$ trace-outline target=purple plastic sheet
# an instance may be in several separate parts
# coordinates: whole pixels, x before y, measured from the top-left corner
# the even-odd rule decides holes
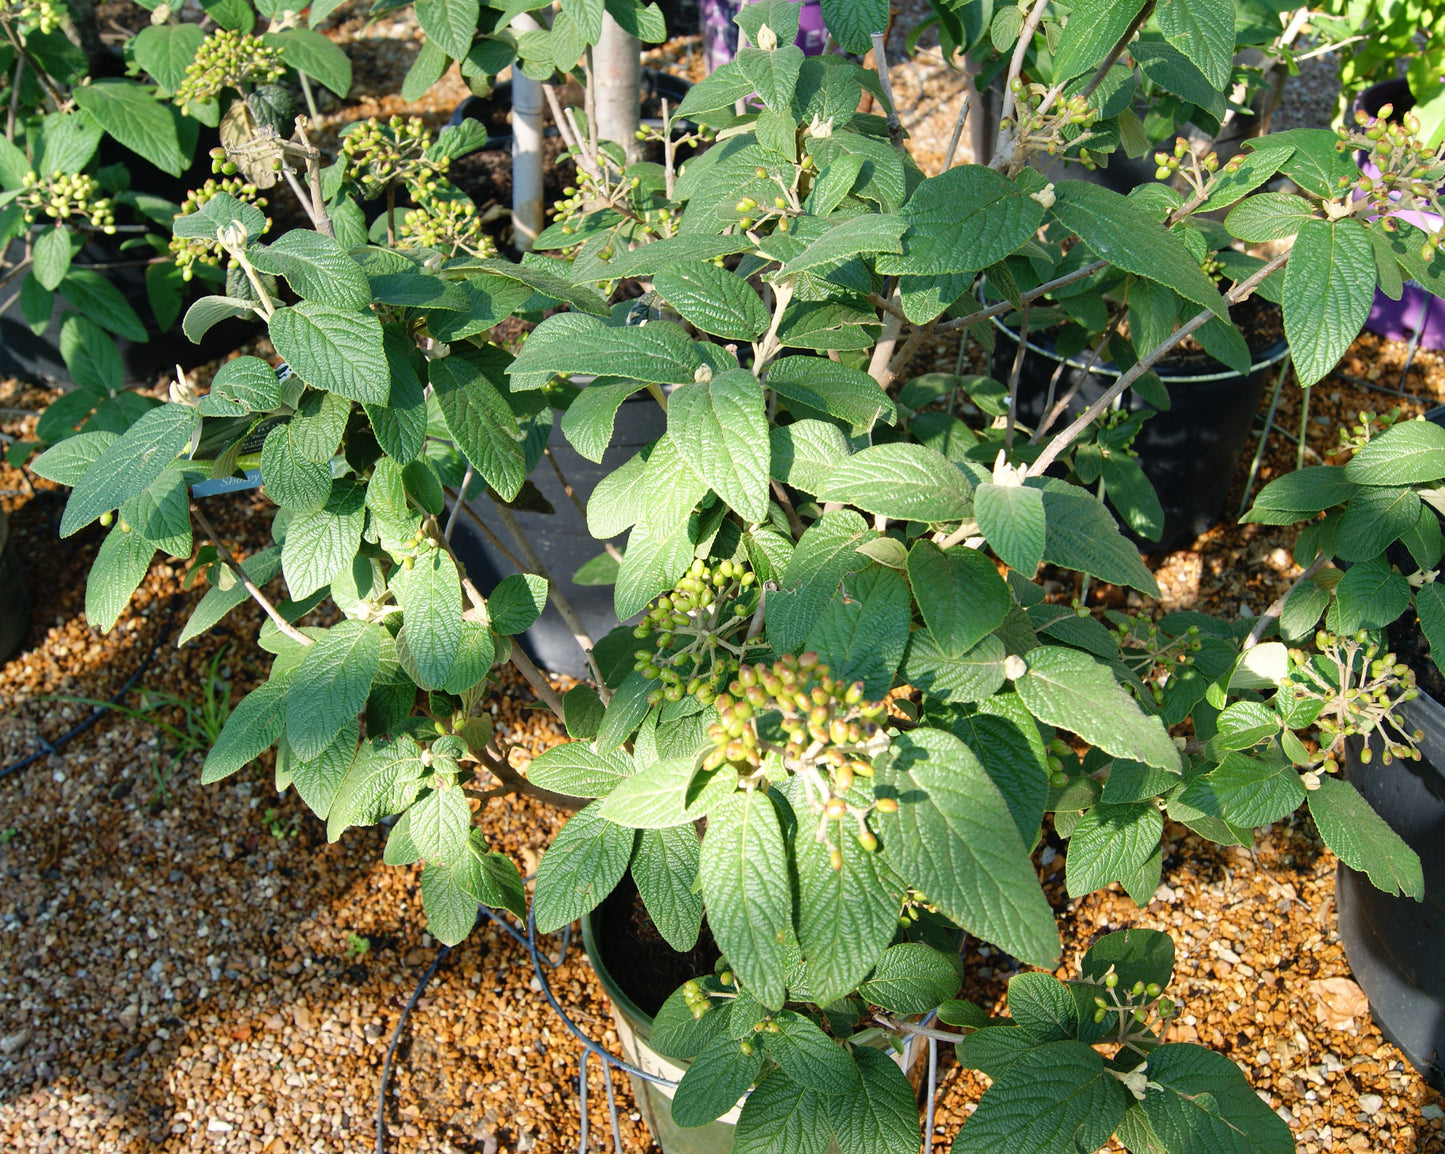
[[[708,73],[735,58],[738,47],[739,29],[734,20],[742,5],[742,0],[700,0],[704,61]],[[808,55],[821,55],[826,44],[827,34],[824,24],[819,0],[796,0],[801,6],[799,33],[794,43]]]

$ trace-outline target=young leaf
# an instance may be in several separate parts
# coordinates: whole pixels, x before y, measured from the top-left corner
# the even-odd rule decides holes
[[[1007,805],[975,755],[952,735],[934,729],[920,729],[901,735],[879,761],[875,792],[899,800],[898,811],[873,817],[887,863],[921,889],[945,914],[967,930],[1032,964],[1052,966],[1059,950],[1059,934]]]
[[[166,404],[149,411],[100,454],[70,494],[60,526],[61,537],[68,537],[126,501],[144,491],[188,445],[199,416],[194,408],[179,404]]]
[[[538,871],[533,907],[538,932],[551,933],[590,912],[613,890],[626,870],[634,846],[635,832],[610,822],[601,816],[599,804],[593,803],[572,816],[544,854]]]
[[[971,513],[970,486],[963,473],[938,452],[923,445],[900,442],[870,446],[842,461],[830,472],[818,496],[821,501],[853,505],[865,511],[896,519],[935,522],[957,520]]]
[[[1024,486],[1005,486],[985,483],[976,486],[973,494],[974,514],[982,534],[997,555],[1010,567],[1031,579],[1042,560],[1045,547],[1046,527],[1043,493],[1035,488]]]
[[[1424,890],[1422,868],[1417,854],[1371,807],[1352,784],[1332,776],[1321,775],[1319,788],[1308,793],[1310,810],[1322,838],[1347,867],[1367,874],[1374,885],[1387,893],[1404,895],[1422,901]]]
[[[748,991],[765,1006],[780,1009],[786,996],[787,944],[792,938],[792,896],[786,850],[775,807],[767,796],[756,790],[733,793],[710,810],[707,832],[702,845],[699,876],[709,922],[719,946]]]
[[[730,1111],[745,1094],[761,1069],[763,1058],[761,1046],[749,1045],[748,1053],[742,1050],[740,1041],[725,1034],[712,1040],[694,1059],[678,1085],[671,1104],[672,1119],[679,1127],[696,1127],[706,1125]]]
[[[1289,1126],[1258,1097],[1236,1064],[1223,1055],[1192,1043],[1162,1045],[1148,1056],[1147,1081],[1142,1110],[1155,1134],[1172,1154],[1290,1154],[1297,1148]]]

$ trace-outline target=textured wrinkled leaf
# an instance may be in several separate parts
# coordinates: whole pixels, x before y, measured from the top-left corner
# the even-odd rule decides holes
[[[824,1096],[823,1101],[840,1154],[915,1154],[920,1144],[919,1113],[913,1090],[900,1068],[882,1051],[868,1047],[857,1047],[852,1051],[861,1079],[856,1088],[843,1093]]]
[[[786,356],[772,363],[768,370],[766,384],[786,400],[838,418],[848,423],[855,434],[869,432],[880,419],[890,425],[897,418],[896,404],[868,373],[822,357]]]
[[[745,280],[706,261],[672,266],[658,270],[653,279],[656,291],[688,321],[704,332],[729,339],[748,341],[756,339],[768,325],[768,313],[756,291]]]
[[[107,534],[93,562],[87,579],[85,605],[86,618],[91,627],[108,633],[128,604],[132,595],[148,571],[156,550],[155,544],[139,533],[116,524]]]
[[[528,472],[522,434],[514,415],[500,391],[488,378],[489,373],[502,367],[500,358],[484,354],[474,359],[471,355],[458,354],[429,363],[429,374],[436,398],[446,419],[447,429],[463,453],[504,500],[515,499]]]
[[[662,829],[645,829],[639,833],[631,864],[632,872],[649,915],[669,946],[680,952],[690,951],[697,943],[703,914],[703,901],[696,888],[700,857],[700,843],[695,829],[690,824]]]
[[[867,53],[871,46],[870,35],[883,33],[889,23],[889,9],[887,0],[822,0],[822,13],[827,28],[842,49],[847,52],[859,54]]]
[[[625,871],[633,849],[635,832],[607,821],[601,816],[599,804],[593,803],[572,816],[545,852],[538,870],[533,907],[538,932],[551,933],[590,912],[613,890]]]
[[[686,462],[728,504],[750,522],[761,522],[767,516],[770,445],[762,386],[749,371],[738,369],[721,373],[710,380],[684,385],[673,392],[668,407],[668,433]]]
[[[1049,563],[1087,573],[1101,580],[1134,587],[1150,596],[1158,596],[1158,587],[1136,550],[1122,535],[1115,521],[1095,498],[1083,490],[1063,484],[1046,486],[1043,493],[1046,527],[1043,560]]]
[[[921,942],[908,942],[892,946],[882,954],[869,977],[859,988],[860,994],[871,1003],[896,1013],[908,1015],[928,1013],[956,994],[959,986],[958,972],[950,961],[931,946]]]
[[[377,316],[368,310],[343,310],[308,300],[276,311],[269,320],[269,334],[276,349],[300,378],[309,384],[350,399],[371,404],[387,404],[390,391],[390,372],[383,346],[381,327]]]
[[[340,310],[364,310],[371,304],[372,294],[366,277],[357,263],[335,239],[314,231],[297,229],[285,234],[269,245],[253,246],[248,255],[252,263],[260,270],[284,277],[297,295]]]
[[[104,449],[73,490],[67,502],[60,528],[61,537],[69,536],[148,488],[187,446],[199,417],[194,408],[179,404],[167,404],[150,410],[119,438]]]
[[[837,502],[895,519],[933,522],[955,520],[968,515],[972,510],[970,486],[962,472],[935,450],[919,444],[893,443],[867,447],[838,464],[828,475],[818,499],[827,502]]]
[[[1369,440],[1343,469],[1344,479],[1357,485],[1394,486],[1436,482],[1445,476],[1445,429],[1430,421],[1402,421]]]
[[[348,723],[356,718],[364,706],[380,663],[381,632],[377,626],[349,619],[332,627],[308,649],[294,675],[287,698],[286,727],[288,744],[299,759],[308,760],[319,757]]]
[[[1020,486],[1005,486],[986,483],[977,486],[973,492],[974,514],[982,534],[998,556],[1011,568],[1031,579],[1043,558],[1046,536],[1046,523],[1043,493],[1035,488]]]
[[[211,784],[230,776],[257,757],[274,743],[280,735],[283,723],[285,702],[289,687],[289,678],[273,676],[250,693],[232,709],[215,743],[207,755],[202,773],[202,784]]]
[[[949,651],[960,652],[970,649],[1002,623],[1012,603],[1008,588],[991,561],[977,550],[958,545],[945,552],[931,541],[920,540],[909,550],[908,572],[914,595],[926,625],[939,644]]]
[[[546,319],[530,336],[508,371],[516,388],[538,388],[557,374],[587,374],[631,379],[654,384],[684,384],[692,382],[701,362],[690,339],[680,327],[666,322],[653,322],[644,326],[612,327],[584,313],[562,313]]]
[[[1310,811],[1325,842],[1347,867],[1366,873],[1375,887],[1389,894],[1401,894],[1422,901],[1424,890],[1422,868],[1417,854],[1369,805],[1354,786],[1333,776],[1321,775],[1320,788],[1307,793]]]
[[[1147,1070],[1148,1082],[1141,1108],[1155,1134],[1171,1154],[1291,1154],[1297,1148],[1289,1126],[1260,1099],[1237,1065],[1226,1057],[1196,1044],[1167,1044],[1150,1053]]]
[[[391,575],[390,584],[403,611],[403,626],[398,638],[409,654],[412,672],[423,689],[440,689],[445,686],[461,641],[462,625],[462,592],[456,562],[443,549],[427,550],[416,558],[410,570],[398,566]]]
[[[120,79],[92,79],[89,83],[77,86],[70,92],[77,105],[92,116],[117,141],[171,176],[181,177],[190,159],[182,149],[177,130],[177,122],[168,107],[158,101],[151,91],[134,82]]]
[[[672,1119],[679,1127],[694,1127],[706,1125],[731,1110],[747,1091],[761,1069],[763,1060],[762,1047],[754,1046],[750,1054],[743,1053],[737,1039],[725,1035],[713,1039],[692,1062],[679,1084],[671,1102]]]
[[[1069,838],[1066,862],[1066,883],[1070,896],[1077,897],[1090,893],[1137,870],[1159,846],[1163,828],[1163,817],[1151,802],[1111,805],[1100,802],[1091,807],[1078,822]]]
[[[541,788],[572,796],[589,798],[604,797],[612,791],[620,781],[634,772],[629,755],[620,751],[604,754],[596,753],[584,742],[569,742],[553,746],[532,760],[527,767],[526,776],[531,783]]]
[[[899,214],[909,228],[903,239],[902,255],[881,254],[876,263],[878,272],[919,276],[974,273],[1003,259],[1028,241],[1043,220],[1044,208],[1013,181],[984,165],[961,165],[919,184]]]
[[[1334,222],[1319,220],[1306,221],[1300,226],[1286,267],[1283,300],[1285,332],[1293,354],[1297,377],[1302,387],[1312,385],[1333,369],[1363,327],[1373,301],[1376,281],[1372,246],[1361,223],[1346,219]]]
[[[788,652],[802,644],[816,624],[845,574],[865,568],[870,560],[856,549],[871,533],[861,516],[849,510],[827,512],[806,530],[792,554],[777,591],[769,595],[767,611],[767,634],[777,652]]]
[[[1160,27],[1168,41],[1196,65],[1215,89],[1225,90],[1230,79],[1235,49],[1235,9],[1230,0],[1161,0],[1156,14]]]

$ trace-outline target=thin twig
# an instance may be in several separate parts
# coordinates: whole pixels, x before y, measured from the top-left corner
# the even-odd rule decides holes
[[[1080,94],[1086,100],[1094,93],[1127,46],[1153,12],[1155,7],[1155,0],[1148,0],[1113,47]]]
[[[971,103],[971,93],[964,92],[959,112],[944,157],[940,173],[950,170],[954,161]]]
[[[1005,452],[1012,453],[1016,420],[1019,384],[1026,351],[1030,317],[1031,305],[1026,303],[1021,311],[1020,328],[1018,335],[1018,344],[1008,380],[1008,411],[1006,415]]]
[[[1051,463],[1135,381],[1187,337],[1216,315],[1211,309],[1203,309],[1122,375],[1078,418],[1050,441],[1036,461],[1028,467],[1032,476],[1041,476]],[[1261,282],[1284,265],[1290,256],[1288,251],[1278,255],[1245,280],[1234,286],[1223,298],[1227,305],[1232,305],[1248,297]]]
[[[1019,295],[1021,303],[1029,303],[1053,292],[1090,276],[1108,266],[1108,262],[1100,259]],[[1002,301],[997,304],[983,308],[969,315],[938,324],[935,332],[941,334],[969,327],[980,322],[1012,311],[1021,306],[1009,301]]]
[[[1093,348],[1090,357],[1063,396],[1056,403],[1052,398],[1059,374],[1068,362],[1063,360],[1050,383],[1050,394],[1044,417],[1030,440],[1030,445],[1039,443],[1070,403],[1096,364],[1118,328],[1127,312],[1127,306],[1114,314],[1100,342]]]
[[[313,91],[308,77],[305,72],[298,70],[297,74],[309,115],[313,123],[318,122],[320,118],[316,105]]]
[[[887,106],[885,117],[890,139],[895,148],[904,150],[904,132],[898,115],[888,68],[884,35],[880,33],[874,33],[870,35],[874,56],[875,68]]]
[[[1239,508],[1236,514],[1236,519],[1243,516],[1248,506],[1251,492],[1259,471],[1269,435],[1273,428],[1273,424],[1283,387],[1289,374],[1292,363],[1291,355],[1287,352],[1277,379],[1263,429],[1251,465]]]
[[[523,573],[529,571],[522,561],[506,547],[469,503],[461,501],[456,491],[448,488],[444,492],[461,506],[468,517],[493,547],[499,551],[518,572]]]
[[[1270,622],[1278,619],[1289,596],[1317,573],[1328,561],[1328,554],[1323,549],[1285,592],[1273,602],[1257,620],[1243,647],[1243,651],[1247,651],[1259,643]]]
[[[452,539],[454,528],[461,508],[466,502],[467,491],[475,473],[474,464],[468,462],[458,493],[446,523],[443,535],[448,542]]]
[[[580,515],[586,520],[587,512],[585,504],[577,494],[575,489],[570,483],[562,472],[556,459],[550,448],[544,448],[544,455],[549,462],[556,477],[564,492]]]
[[[771,484],[774,495],[788,522],[791,533],[795,541],[801,538],[805,530],[804,526],[784,488],[780,482],[774,479]]]
[[[232,571],[250,595],[263,609],[284,635],[304,646],[314,645],[314,640],[289,623],[249,577],[240,564],[218,537],[214,529],[201,511],[198,504],[193,501],[191,505],[192,515],[215,547],[221,559]]]

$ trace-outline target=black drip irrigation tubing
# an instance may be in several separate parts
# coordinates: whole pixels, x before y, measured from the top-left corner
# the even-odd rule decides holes
[[[44,757],[59,753],[69,742],[87,731],[110,712],[110,707],[117,705],[147,671],[164,643],[170,636],[176,608],[180,599],[180,595],[173,595],[168,605],[164,621],[146,657],[116,693],[110,697],[106,706],[95,707],[87,718],[53,742],[41,736],[39,750],[0,770],[0,780],[24,769]]]

